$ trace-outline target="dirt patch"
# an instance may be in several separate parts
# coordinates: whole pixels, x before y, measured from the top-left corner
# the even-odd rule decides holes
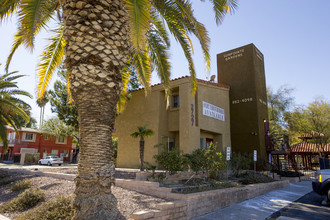
[[[128,190],[115,186],[111,188],[113,193],[117,199],[118,203],[118,209],[127,220],[132,213],[137,211],[149,209],[153,209],[157,203],[165,202],[171,200],[167,200],[142,194],[137,192]],[[74,182],[72,181],[41,176],[35,176],[31,174],[25,174],[8,172],[7,170],[0,169],[0,174],[9,175],[14,178],[18,180],[29,178],[32,182],[32,187],[38,187],[45,190],[46,196],[46,201],[53,199],[60,195],[69,195],[73,193],[75,188]],[[20,192],[13,192],[10,190],[10,186],[15,183],[11,183],[0,187],[0,205],[16,197]],[[24,213],[4,213],[4,215],[12,219]],[[47,170],[49,173],[50,171],[48,168]]]

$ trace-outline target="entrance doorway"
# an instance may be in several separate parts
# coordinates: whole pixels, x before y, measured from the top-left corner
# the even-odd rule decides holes
[[[206,147],[208,148],[209,147],[211,142],[214,143],[214,140],[211,138],[206,138]]]

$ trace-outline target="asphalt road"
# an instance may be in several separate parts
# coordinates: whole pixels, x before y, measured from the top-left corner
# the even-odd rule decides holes
[[[317,220],[323,220],[330,219],[330,206],[325,206],[320,204],[324,200],[325,196],[321,196],[314,192],[310,192],[291,204],[274,213],[269,219],[286,219],[282,217],[287,217],[296,219]]]

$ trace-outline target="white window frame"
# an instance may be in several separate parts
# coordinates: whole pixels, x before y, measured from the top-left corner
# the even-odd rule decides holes
[[[52,150],[51,151],[51,156],[58,156],[59,152],[59,150],[58,149],[54,149]],[[56,152],[56,153],[55,154],[55,152]]]
[[[29,142],[35,142],[36,138],[36,134],[34,133],[28,132],[24,132],[22,136],[22,141]],[[26,138],[26,137],[28,134],[32,134],[32,140]]]
[[[56,137],[56,144],[67,144],[67,137],[62,136],[60,137]],[[63,137],[63,141],[61,140]]]

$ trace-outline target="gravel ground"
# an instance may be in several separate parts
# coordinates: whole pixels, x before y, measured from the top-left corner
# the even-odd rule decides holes
[[[58,173],[73,174],[77,174],[77,168],[69,168],[55,167],[47,168],[49,167],[45,168],[38,168],[38,171],[45,172],[53,172]],[[29,170],[36,170],[34,169],[26,169]]]
[[[116,198],[117,198],[119,211],[127,220],[133,212],[143,210],[150,209],[154,208],[155,204],[163,202],[170,201],[163,199],[146,195],[133,191],[128,190],[118,187],[112,187],[112,191]],[[57,179],[49,177],[45,177],[22,174],[14,173],[10,173],[10,176],[14,177],[18,180],[28,178],[32,181],[33,187],[38,187],[46,191],[46,201],[54,198],[60,195],[68,195],[72,194],[75,188],[74,182],[61,179]],[[0,187],[0,205],[16,197],[20,192],[11,192],[10,187],[11,183]],[[4,213],[3,215],[13,219],[23,213]],[[0,169],[0,174],[8,171]],[[49,172],[51,170],[46,170]]]

